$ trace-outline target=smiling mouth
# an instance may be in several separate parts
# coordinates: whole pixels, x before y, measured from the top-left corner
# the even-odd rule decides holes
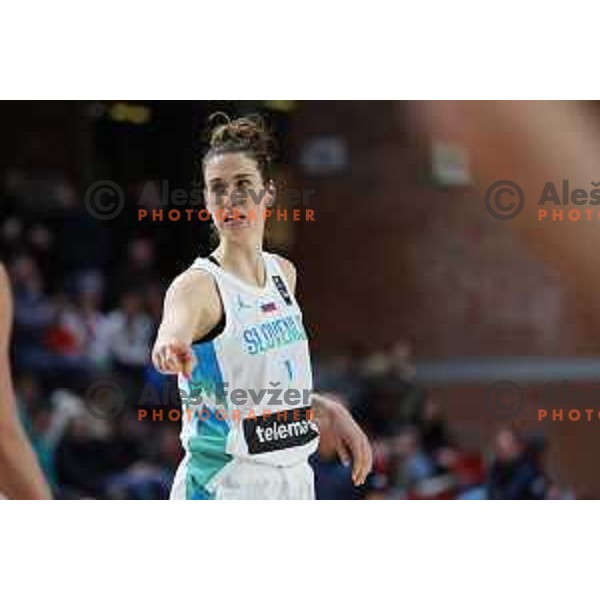
[[[238,227],[247,226],[247,219],[246,215],[237,213],[235,214],[227,214],[223,220],[223,225],[227,227],[232,227],[230,228]]]

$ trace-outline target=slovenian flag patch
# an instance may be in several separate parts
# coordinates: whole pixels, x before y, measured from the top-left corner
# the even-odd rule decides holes
[[[261,305],[261,309],[263,313],[268,313],[276,311],[277,309],[276,303],[272,301]]]

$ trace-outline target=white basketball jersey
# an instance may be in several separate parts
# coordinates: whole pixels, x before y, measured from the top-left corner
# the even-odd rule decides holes
[[[306,460],[318,447],[318,431],[310,404],[313,383],[308,342],[302,319],[302,313],[275,256],[262,251],[266,270],[266,285],[261,288],[246,283],[205,258],[198,258],[191,267],[208,271],[215,279],[223,305],[225,318],[224,329],[213,340],[192,344],[198,362],[190,381],[180,375],[179,386],[182,401],[182,441],[188,455],[186,463],[196,483],[204,486],[233,456],[281,466],[293,465]]]

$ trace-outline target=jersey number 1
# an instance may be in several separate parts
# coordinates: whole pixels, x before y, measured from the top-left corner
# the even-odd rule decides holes
[[[293,374],[291,360],[290,361],[289,359],[284,361],[287,371],[290,382],[291,381],[293,377]]]

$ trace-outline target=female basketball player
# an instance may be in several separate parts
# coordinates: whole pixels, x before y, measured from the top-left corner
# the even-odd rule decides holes
[[[153,352],[153,362],[161,373],[177,375],[184,408],[182,419],[182,440],[186,453],[176,475],[171,499],[314,499],[313,474],[307,459],[318,447],[318,424],[334,436],[341,461],[353,464],[352,477],[355,485],[362,485],[372,466],[370,443],[344,407],[313,392],[309,350],[300,309],[295,298],[296,270],[290,261],[262,250],[265,219],[260,215],[275,201],[275,190],[268,171],[271,158],[269,137],[260,120],[242,118],[226,122],[213,130],[209,149],[202,161],[206,203],[219,235],[219,245],[208,258],[200,258],[174,280],[165,297],[163,317]]]

